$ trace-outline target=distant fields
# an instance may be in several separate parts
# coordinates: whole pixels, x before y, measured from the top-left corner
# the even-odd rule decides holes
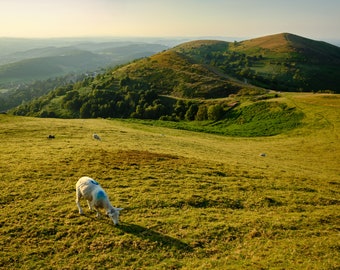
[[[328,95],[284,93],[280,99],[303,112],[304,116],[298,127],[275,136],[263,137],[233,137],[181,130],[129,121],[97,119],[46,119],[0,115],[0,175],[2,191],[0,195],[0,269],[339,269],[340,171],[340,95]],[[94,177],[105,188],[115,206],[124,208],[121,214],[121,225],[116,228],[108,218],[97,219],[86,207],[86,202],[82,201],[86,215],[79,216],[75,202],[75,182],[83,175]],[[102,136],[102,143],[91,138],[92,132]],[[57,136],[52,140],[46,139],[49,134]]]

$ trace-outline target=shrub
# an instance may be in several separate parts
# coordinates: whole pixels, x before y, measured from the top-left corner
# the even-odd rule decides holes
[[[185,115],[185,119],[190,121],[194,120],[198,110],[198,105],[196,104],[191,104]]]
[[[198,108],[197,114],[196,115],[195,120],[202,121],[207,120],[208,118],[208,113],[207,106],[205,105],[200,105]]]
[[[208,117],[208,119],[214,121],[219,121],[217,120],[221,119],[223,113],[223,109],[221,105],[219,104],[215,104],[217,105],[213,105],[209,106],[207,113]]]

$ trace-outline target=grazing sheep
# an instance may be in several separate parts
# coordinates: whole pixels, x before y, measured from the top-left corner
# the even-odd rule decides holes
[[[89,177],[81,177],[76,184],[76,203],[79,210],[79,214],[83,214],[83,212],[79,202],[79,200],[83,197],[86,199],[90,210],[95,210],[98,218],[100,215],[99,208],[102,208],[106,210],[106,214],[111,218],[115,225],[119,225],[119,216],[120,212],[124,208],[116,208],[112,206],[107,195],[99,183]]]
[[[99,135],[97,134],[93,134],[93,139],[101,141],[101,139]]]

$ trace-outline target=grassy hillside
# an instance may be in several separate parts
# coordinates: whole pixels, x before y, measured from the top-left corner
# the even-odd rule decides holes
[[[236,92],[241,89],[241,86],[226,79],[217,74],[209,67],[198,63],[192,59],[170,50],[152,56],[147,58],[122,67],[112,73],[113,78],[120,79],[129,78],[130,81],[146,85],[152,89],[156,89],[161,94],[165,94],[174,96],[194,98],[212,98],[225,97]]]
[[[332,90],[338,92],[340,91],[340,48],[336,46],[323,42],[313,40],[287,33],[272,35],[234,43],[218,41],[196,41],[177,46],[173,49],[195,59],[199,62],[216,67],[222,73],[254,85],[266,88],[287,91],[305,91]]]
[[[305,115],[303,126],[286,134],[263,138],[247,138],[227,137],[131,123],[117,120],[87,119],[62,120],[58,119],[29,118],[0,115],[0,136],[1,142],[0,177],[3,183],[0,195],[0,269],[7,269],[99,269],[336,269],[340,268],[339,251],[339,233],[340,175],[338,154],[340,150],[339,133],[340,128],[339,97],[335,95],[285,94],[280,98],[301,109]],[[83,175],[93,176],[106,189],[113,205],[126,208],[121,213],[121,225],[116,228],[108,218],[97,219],[85,206],[87,202],[83,201],[85,216],[79,216],[75,202],[75,182]],[[92,140],[91,136],[94,131],[102,137],[102,142]],[[53,134],[57,137],[52,140],[47,139],[48,134]]]
[[[254,62],[254,65],[250,68],[253,78],[260,84],[266,81],[269,86],[279,90],[292,89],[303,91],[333,90],[339,93],[340,58],[340,48],[330,44],[305,38],[295,35],[287,33],[276,35],[242,42],[235,47],[235,51],[249,53],[250,56],[261,55],[262,60]]]

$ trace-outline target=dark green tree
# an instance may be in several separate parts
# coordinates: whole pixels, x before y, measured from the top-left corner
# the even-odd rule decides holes
[[[198,105],[194,103],[195,104],[191,104],[187,111],[186,110],[185,119],[190,121],[194,120],[196,115],[198,111]]]
[[[202,121],[206,120],[208,119],[207,106],[205,105],[200,105],[198,108],[197,114],[196,115],[195,120]]]
[[[217,105],[213,105],[209,106],[207,113],[208,115],[208,119],[213,121],[217,121],[217,120],[221,119],[223,113],[223,109],[221,105],[219,104],[215,104]]]

